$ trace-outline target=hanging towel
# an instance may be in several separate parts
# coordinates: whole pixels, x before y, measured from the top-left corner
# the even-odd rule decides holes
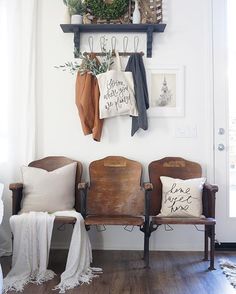
[[[103,122],[99,117],[99,99],[100,95],[97,78],[90,73],[80,74],[78,71],[76,81],[76,104],[79,114],[84,135],[92,134],[95,141],[100,141],[102,132]],[[90,54],[90,59],[96,59],[97,62],[99,62],[95,54]]]
[[[55,273],[47,268],[53,224],[55,216],[64,216],[75,217],[77,220],[74,227],[72,236],[65,270],[61,276],[61,282],[54,288],[59,290],[59,293],[64,293],[66,290],[71,289],[83,283],[90,283],[93,277],[96,277],[98,272],[101,273],[101,269],[89,267],[92,260],[91,245],[85,227],[83,218],[80,213],[73,211],[61,211],[50,214],[43,212],[34,212],[24,213],[20,215],[15,215],[10,218],[10,224],[14,238],[13,251],[12,268],[4,280],[4,292],[12,290],[19,291],[23,291],[25,285],[31,282],[38,284],[45,282],[53,278]]]
[[[132,117],[132,122],[131,135],[133,136],[139,128],[142,128],[143,130],[147,130],[148,128],[147,112],[146,111],[149,107],[149,99],[148,90],[147,86],[146,73],[142,57],[143,56],[139,53],[133,53],[130,57],[127,64],[126,69],[126,71],[131,71],[133,74],[134,85],[136,104],[137,102],[138,113],[138,117]]]
[[[97,75],[98,82],[101,95],[99,104],[100,118],[105,118],[117,116],[122,115],[130,115],[137,116],[138,114],[137,107],[134,95],[134,88],[133,77],[131,72],[125,72],[121,71],[121,67],[120,58],[118,52],[116,52],[117,69],[110,70],[108,68],[107,72]]]

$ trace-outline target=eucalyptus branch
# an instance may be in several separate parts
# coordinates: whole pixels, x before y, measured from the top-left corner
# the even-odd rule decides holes
[[[79,72],[80,74],[89,73],[95,76],[101,73],[103,73],[107,71],[114,62],[112,56],[112,52],[110,51],[103,51],[104,56],[103,54],[99,63],[96,58],[92,58],[88,55],[84,55],[83,53],[79,52],[76,53],[78,58],[79,60],[80,58],[80,62],[74,61],[70,61],[62,65],[56,66],[54,67],[63,71],[68,71],[72,74]]]
[[[56,66],[54,67],[63,71],[68,71],[72,74],[76,74],[78,71],[80,74],[89,73],[95,76],[101,73],[103,73],[107,71],[114,62],[113,60],[112,53],[109,49],[109,51],[106,50],[107,39],[105,38],[104,37],[104,41],[101,47],[101,52],[104,54],[102,54],[100,62],[95,58],[91,58],[91,56],[87,55],[86,53],[86,55],[79,51],[75,48],[74,54],[80,61],[81,62],[74,61],[70,61],[62,65]]]

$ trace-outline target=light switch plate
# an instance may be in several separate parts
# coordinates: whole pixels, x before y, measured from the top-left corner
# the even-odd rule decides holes
[[[175,132],[175,137],[178,138],[196,138],[197,136],[197,127],[195,126],[183,126],[181,127],[176,127]]]

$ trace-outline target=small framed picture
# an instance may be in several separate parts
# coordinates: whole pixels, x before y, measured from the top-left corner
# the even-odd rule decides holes
[[[151,117],[173,117],[184,116],[184,66],[175,66],[167,67],[161,66],[157,66],[153,68],[148,67],[146,71],[147,75],[148,88],[149,92],[149,99],[150,107],[147,114]]]

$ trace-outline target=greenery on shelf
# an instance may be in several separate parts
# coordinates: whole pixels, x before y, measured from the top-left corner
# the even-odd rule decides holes
[[[74,14],[82,15],[86,12],[87,8],[85,2],[84,4],[82,0],[63,0],[64,4],[68,7],[70,15],[76,15]]]
[[[97,18],[104,19],[117,19],[124,15],[127,9],[129,2],[129,0],[113,0],[112,3],[107,3],[103,0],[85,0],[88,9],[91,10],[91,14]]]

